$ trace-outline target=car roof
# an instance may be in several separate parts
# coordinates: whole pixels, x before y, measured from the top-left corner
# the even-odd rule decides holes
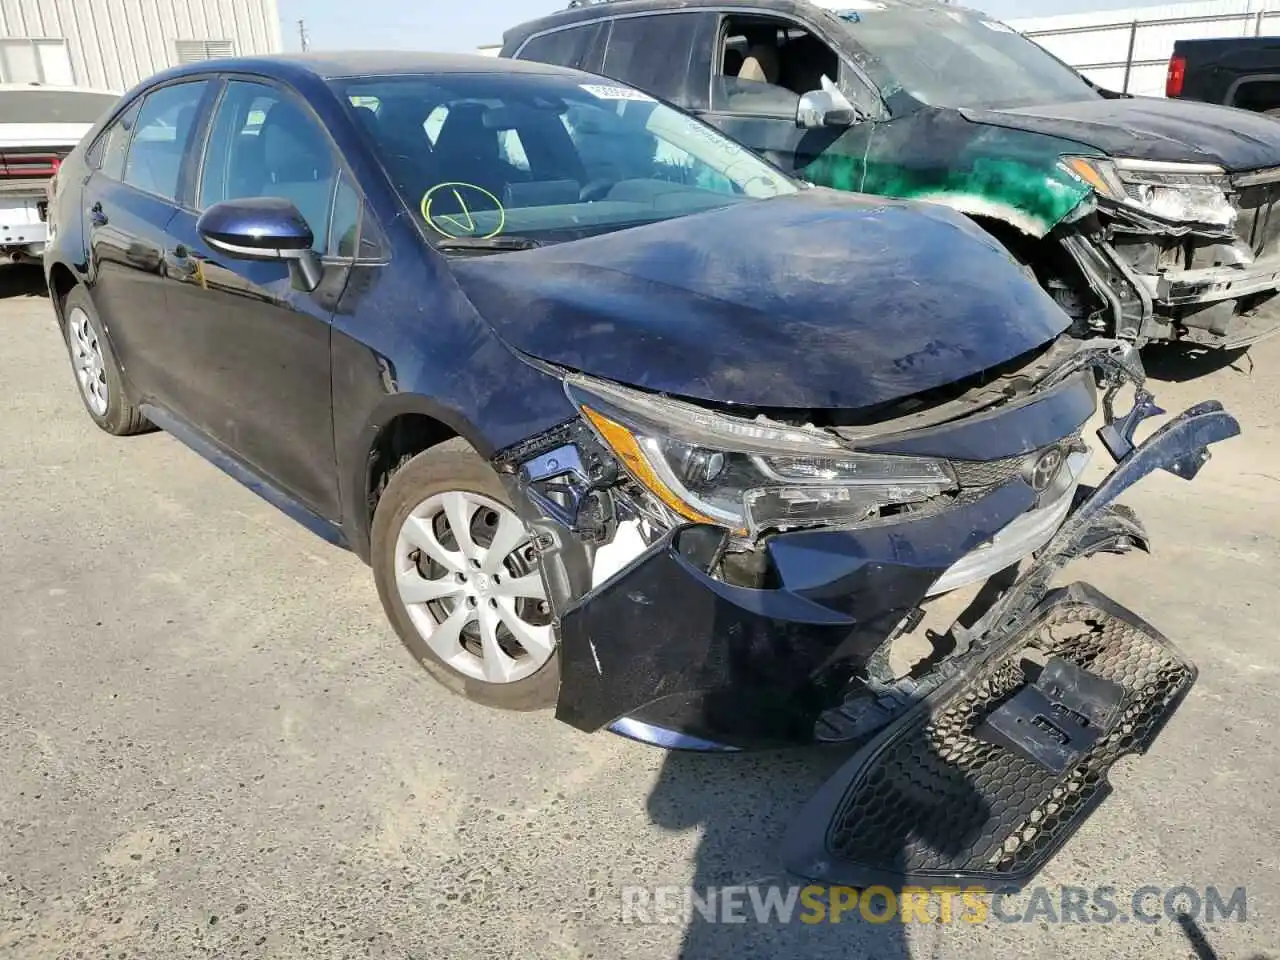
[[[155,78],[166,80],[190,74],[203,74],[222,70],[254,72],[289,80],[305,73],[325,80],[371,76],[462,74],[507,74],[580,76],[578,71],[536,62],[507,60],[475,54],[447,54],[399,50],[395,51],[335,51],[229,58],[199,61],[172,69]]]
[[[582,21],[588,21],[662,10],[669,11],[707,9],[800,15],[821,11],[831,14],[842,5],[832,0],[722,0],[600,0],[561,10],[514,26],[504,33],[504,46],[537,32]],[[942,0],[875,0],[887,6],[904,8],[960,10],[974,12],[963,6],[950,4]],[[859,0],[849,0],[848,7],[855,10],[858,6]]]

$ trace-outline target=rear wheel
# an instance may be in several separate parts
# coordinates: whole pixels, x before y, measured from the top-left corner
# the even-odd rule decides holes
[[[153,428],[127,397],[120,372],[103,327],[87,291],[79,286],[70,292],[63,303],[64,333],[81,398],[89,415],[98,426],[109,434],[120,436],[141,433]]]
[[[377,505],[372,532],[372,564],[382,604],[395,630],[420,664],[438,681],[452,691],[484,705],[513,710],[539,709],[553,705],[558,691],[559,671],[551,613],[530,535],[513,508],[495,472],[463,440],[452,440],[408,460],[392,477]]]

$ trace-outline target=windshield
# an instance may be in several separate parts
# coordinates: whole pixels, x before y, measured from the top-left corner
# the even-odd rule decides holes
[[[111,109],[119,99],[117,95],[92,92],[56,91],[36,88],[29,90],[12,90],[0,92],[0,123],[69,123],[92,124]]]
[[[521,74],[462,74],[345,80],[336,83],[374,143],[384,165],[409,208],[417,213],[431,240],[524,237],[543,242],[573,238],[797,191],[793,181],[720,133],[632,88],[587,78]]]
[[[839,4],[833,14],[845,22],[850,37],[874,59],[865,66],[889,96],[900,87],[919,101],[933,106],[991,108],[1090,100],[1100,96],[1078,74],[1008,26],[967,10],[852,0]]]

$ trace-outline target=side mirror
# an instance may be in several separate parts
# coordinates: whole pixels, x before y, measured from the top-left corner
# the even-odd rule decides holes
[[[819,129],[829,127],[848,127],[857,122],[858,116],[857,111],[838,90],[824,90],[809,91],[801,96],[797,107],[796,120],[797,127],[808,129]]]
[[[196,223],[197,231],[211,249],[239,259],[288,261],[295,285],[307,293],[313,290],[320,284],[322,269],[320,258],[312,249],[314,237],[311,229],[292,201],[276,197],[258,197],[232,200],[216,203],[203,212]]]

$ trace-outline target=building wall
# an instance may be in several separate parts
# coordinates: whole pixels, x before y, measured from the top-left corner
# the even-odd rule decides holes
[[[0,0],[0,80],[14,82],[40,81],[49,84],[69,84],[123,91],[151,74],[184,61],[218,55],[246,55],[279,52],[282,48],[277,0]]]
[[[1193,0],[1189,2],[1135,8],[1102,10],[1086,13],[1009,20],[1007,24],[1025,34],[1102,86],[1139,95],[1163,96],[1168,63],[1175,40],[1220,37],[1272,35],[1280,32],[1280,0]],[[1131,37],[1133,42],[1132,57],[1129,52]],[[1129,71],[1126,90],[1126,63]]]

